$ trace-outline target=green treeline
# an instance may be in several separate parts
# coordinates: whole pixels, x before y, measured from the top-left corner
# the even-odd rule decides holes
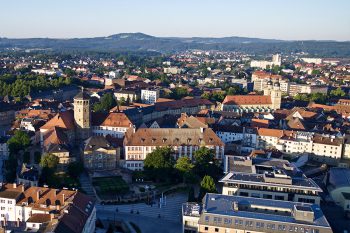
[[[63,86],[71,84],[71,79],[62,77],[51,77],[43,75],[28,74],[20,75],[5,74],[0,76],[0,96],[4,96],[7,95],[15,97],[19,97],[21,98],[33,92],[54,89]]]

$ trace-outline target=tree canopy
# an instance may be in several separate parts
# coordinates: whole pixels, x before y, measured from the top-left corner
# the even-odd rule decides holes
[[[209,149],[205,147],[201,147],[194,153],[195,165],[195,169],[194,167],[195,172],[198,176],[203,177],[206,175],[211,175],[209,176],[217,177],[221,175],[221,170],[215,158],[215,154],[214,151]]]
[[[26,132],[19,130],[17,130],[14,135],[14,136],[9,139],[8,142],[7,141],[9,147],[10,153],[16,153],[21,150],[25,150],[30,144],[31,143],[30,138]]]
[[[158,180],[163,180],[169,178],[171,175],[173,171],[174,165],[175,163],[172,154],[172,149],[169,147],[157,147],[153,152],[149,153],[144,161],[144,168],[145,172],[149,175],[150,178]]]
[[[172,92],[170,95],[171,98],[176,99],[180,99],[189,95],[189,94],[186,88],[180,87],[176,87]]]
[[[94,104],[93,108],[95,112],[107,112],[111,109],[116,106],[117,103],[112,93],[107,93],[102,96],[100,101],[98,103]]]
[[[58,165],[59,159],[58,157],[52,154],[44,154],[41,159],[40,164],[41,167],[43,168],[52,169],[52,170],[56,169],[57,165]]]
[[[200,199],[203,198],[206,193],[217,193],[217,191],[214,179],[210,176],[206,175],[207,176],[204,176],[200,184]]]
[[[338,88],[331,91],[330,94],[331,96],[338,97],[343,97],[347,94],[339,87]]]
[[[181,157],[176,161],[175,168],[182,176],[184,182],[193,183],[195,180],[195,176],[193,173],[194,164],[192,164],[191,160],[187,157]]]
[[[71,78],[55,77],[57,76],[50,77],[43,75],[27,74],[21,75],[17,75],[5,74],[0,77],[0,95],[3,96],[7,95],[15,97],[23,97],[33,92],[41,91],[46,90],[58,88],[62,86],[71,85]]]

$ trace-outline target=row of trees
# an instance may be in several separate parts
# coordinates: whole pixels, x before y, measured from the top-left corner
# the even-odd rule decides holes
[[[175,183],[181,180],[183,182],[189,184],[195,184],[200,182],[201,187],[201,191],[199,195],[199,200],[208,192],[216,192],[216,189],[214,180],[218,179],[222,175],[222,171],[217,160],[215,159],[215,155],[213,151],[205,147],[202,147],[195,152],[193,161],[187,157],[180,157],[175,161],[173,156],[174,152],[170,147],[162,147],[161,148],[157,148],[147,156],[144,162],[144,171],[147,179],[159,182],[166,182]]]
[[[16,174],[18,165],[18,156],[20,151],[23,152],[29,147],[31,143],[30,138],[28,134],[22,131],[18,130],[14,134],[7,142],[9,150],[10,153],[9,158],[5,163],[6,173],[6,181],[9,182],[14,182],[16,178]]]
[[[5,74],[0,77],[0,95],[3,96],[7,95],[15,97],[23,97],[33,92],[41,91],[46,90],[58,88],[62,86],[69,85],[71,84],[71,78],[55,77],[50,77],[42,75],[27,74],[23,75],[17,75]]]
[[[299,100],[304,101],[313,102],[321,104],[326,104],[329,99],[332,98],[337,98],[346,96],[346,94],[340,87],[338,88],[333,90],[328,94],[330,95],[320,93],[304,94],[298,94],[295,96],[294,97],[295,100]]]
[[[40,179],[40,183],[49,185],[51,187],[60,188],[64,187],[68,187],[72,185],[76,187],[77,185],[78,187],[78,180],[77,182],[79,176],[83,171],[83,164],[79,162],[73,162],[68,165],[67,170],[67,174],[61,174],[57,173],[57,167],[59,162],[59,158],[53,154],[47,153],[42,156],[40,161],[40,165],[42,169],[42,171]]]

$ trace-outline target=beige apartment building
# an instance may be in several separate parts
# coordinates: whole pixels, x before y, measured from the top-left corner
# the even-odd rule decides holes
[[[84,149],[83,158],[84,167],[90,171],[103,170],[108,170],[115,169],[119,160],[120,156],[120,152],[119,148],[115,148],[107,141],[105,137],[101,136],[93,136],[85,141],[85,145]]]
[[[126,136],[124,140],[125,156],[125,167],[132,170],[143,170],[143,162],[147,155],[158,147],[171,147],[174,152],[174,158],[176,159],[183,156],[193,159],[193,153],[201,147],[206,147],[213,150],[217,159],[222,160],[224,156],[224,147],[225,145],[212,129],[208,128],[155,128],[139,128],[137,131]]]
[[[338,137],[331,135],[316,134],[311,132],[295,131],[274,129],[260,128],[258,131],[257,149],[275,148],[287,154],[299,154],[306,153],[312,156],[319,161],[323,161],[338,160],[342,158],[343,150],[343,144],[344,140],[342,137]]]

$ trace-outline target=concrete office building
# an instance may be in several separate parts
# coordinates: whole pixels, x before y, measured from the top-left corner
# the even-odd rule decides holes
[[[269,201],[257,198],[232,196],[217,194],[207,194],[203,199],[203,204],[191,203],[186,203],[182,205],[183,233],[190,233],[254,233],[294,232],[303,233],[331,233],[333,232],[326,218],[318,205],[306,204],[295,202],[271,200]]]
[[[308,178],[296,167],[286,160],[257,158],[234,156],[226,156],[224,165],[226,174],[220,181],[223,185],[223,189],[222,193],[225,195],[234,195],[251,197],[269,199],[300,202],[307,203],[314,203],[319,204],[320,200],[319,194],[322,190],[312,179]]]

